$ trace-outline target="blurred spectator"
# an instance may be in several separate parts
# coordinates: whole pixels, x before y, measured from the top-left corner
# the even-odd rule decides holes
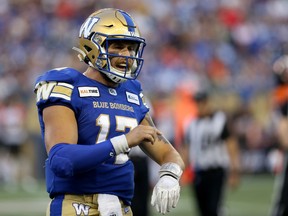
[[[25,122],[24,122],[26,113],[23,104],[20,99],[18,95],[14,95],[7,98],[4,102],[0,108],[0,145],[1,149],[0,168],[0,178],[6,187],[6,189],[11,189],[14,190],[17,185],[24,182],[27,176],[31,175],[31,171],[29,162],[28,158],[23,158],[23,149],[27,139],[27,132],[24,127]],[[11,187],[9,188],[9,184]]]
[[[33,169],[33,176],[39,181],[44,181],[45,179],[45,173],[44,169],[45,165],[45,161],[47,157],[47,155],[46,151],[43,147],[44,144],[42,138],[39,123],[38,124],[37,108],[35,105],[35,101],[31,99],[27,107],[27,109],[26,122],[25,127],[28,133],[29,138],[27,142],[27,146],[29,144],[34,150],[38,154],[33,154],[33,151],[26,155],[30,158],[31,162],[31,166]]]

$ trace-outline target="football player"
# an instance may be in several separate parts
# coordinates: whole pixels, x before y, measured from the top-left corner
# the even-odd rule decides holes
[[[180,194],[179,180],[185,165],[178,153],[154,125],[149,115],[149,109],[145,103],[140,83],[136,79],[140,72],[143,64],[142,56],[146,41],[140,36],[139,30],[135,22],[128,13],[118,9],[107,8],[92,13],[81,26],[79,33],[79,47],[74,49],[79,52],[78,58],[89,66],[84,73],[68,67],[53,69],[43,74],[36,80],[35,91],[37,95],[37,103],[39,119],[43,138],[48,156],[45,167],[47,188],[51,201],[47,209],[46,215],[60,216],[77,215],[93,215],[110,216],[132,215],[130,206],[134,191],[134,170],[133,165],[129,158],[129,150],[138,145],[144,152],[161,166],[159,173],[159,180],[153,190],[151,203],[162,215],[170,211],[172,207],[176,207]]]
[[[276,82],[275,87],[273,94],[273,98],[276,104],[275,109],[278,122],[277,121],[276,133],[280,146],[279,146],[283,154],[284,158],[281,172],[276,176],[275,185],[273,196],[272,210],[270,216],[284,216],[288,215],[288,150],[288,139],[287,135],[288,125],[288,67],[288,55],[285,54],[274,61],[273,70]]]

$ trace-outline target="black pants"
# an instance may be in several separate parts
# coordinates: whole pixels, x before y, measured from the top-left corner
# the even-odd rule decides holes
[[[149,215],[149,211],[148,202],[150,192],[149,183],[148,161],[147,157],[142,157],[132,156],[131,159],[134,165],[135,171],[134,182],[135,180],[135,189],[134,196],[132,202],[131,208],[132,208],[133,215],[138,216],[147,216]]]
[[[276,196],[277,196],[273,207],[272,216],[288,216],[288,153],[286,153],[285,156],[285,166],[283,170],[279,179],[278,178],[279,182],[278,187],[276,193],[277,193]]]
[[[226,171],[220,167],[216,169],[211,169],[203,171],[199,171],[195,172],[195,178],[193,184],[193,190],[198,208],[199,215],[204,216],[221,216],[221,205],[223,193],[224,185],[226,181]]]

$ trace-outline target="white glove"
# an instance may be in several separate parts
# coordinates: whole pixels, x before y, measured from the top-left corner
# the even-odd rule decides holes
[[[151,202],[152,206],[154,206],[158,212],[164,214],[170,211],[172,207],[175,208],[179,200],[180,196],[180,186],[178,180],[173,177],[166,175],[165,175],[160,178],[158,182],[155,186],[153,190]]]
[[[120,202],[117,196],[108,194],[98,194],[98,209],[100,213],[100,216],[109,216],[113,215],[122,216],[122,211]]]

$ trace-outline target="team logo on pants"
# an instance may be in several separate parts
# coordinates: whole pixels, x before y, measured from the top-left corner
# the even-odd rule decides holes
[[[81,203],[74,203],[72,204],[75,210],[77,216],[81,216],[82,214],[82,212],[84,216],[88,216],[89,214],[89,210],[91,207],[87,205],[85,205]]]

